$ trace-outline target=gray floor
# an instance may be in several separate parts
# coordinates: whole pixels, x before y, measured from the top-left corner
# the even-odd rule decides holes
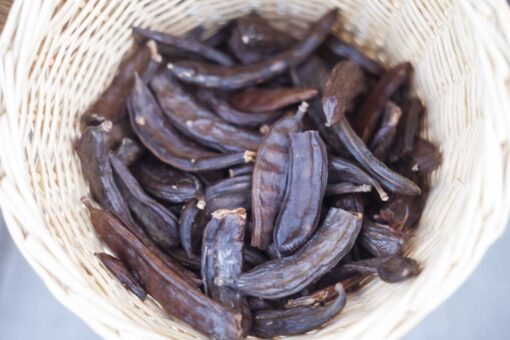
[[[452,297],[425,320],[405,338],[406,340],[435,339],[460,339],[464,340],[479,339],[510,339],[510,310],[508,306],[510,302],[510,286],[508,282],[510,270],[510,230],[492,247],[475,273]],[[84,323],[68,311],[54,299],[14,246],[0,220],[0,340],[92,340],[98,338]]]

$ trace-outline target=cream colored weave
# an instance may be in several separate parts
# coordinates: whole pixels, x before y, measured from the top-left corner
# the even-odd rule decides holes
[[[427,105],[428,111],[423,134],[440,145],[445,161],[431,179],[433,188],[416,236],[412,241],[410,254],[424,264],[425,269],[419,277],[403,284],[389,285],[375,280],[358,294],[350,296],[346,309],[326,327],[309,337],[337,339],[391,339],[401,336],[454,291],[472,271],[490,245],[502,232],[510,212],[510,170],[509,148],[510,124],[510,12],[504,0],[339,0],[249,1],[187,0],[135,1],[129,0],[93,1],[20,0],[14,2],[0,40],[0,203],[10,232],[21,251],[55,296],[105,338],[148,339],[165,338],[180,339],[197,336],[190,328],[167,317],[151,299],[143,303],[123,289],[99,263],[93,253],[104,249],[92,228],[80,198],[89,192],[71,143],[79,136],[78,118],[110,81],[122,56],[132,45],[130,25],[140,25],[179,34],[201,22],[211,29],[217,22],[255,10],[279,24],[289,19],[304,25],[334,6],[342,10],[340,33],[379,56],[389,65],[409,59],[415,67],[414,88]]]

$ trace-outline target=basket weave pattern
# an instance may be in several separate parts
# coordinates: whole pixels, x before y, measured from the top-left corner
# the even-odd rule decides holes
[[[409,253],[426,267],[418,278],[398,285],[390,285],[375,281],[349,299],[345,310],[332,322],[309,337],[355,339],[395,338],[401,336],[457,288],[475,267],[488,247],[502,232],[510,212],[510,159],[509,155],[510,117],[510,12],[504,0],[383,0],[279,1],[275,0],[233,1],[202,0],[120,1],[75,1],[33,0],[14,2],[0,39],[0,204],[11,235],[26,258],[58,299],[104,337],[141,339],[198,337],[197,333],[185,325],[172,320],[149,298],[144,304],[126,290],[104,269],[93,254],[104,249],[94,232],[80,198],[89,192],[72,144],[79,135],[79,117],[109,83],[121,58],[133,46],[129,26],[136,25],[180,34],[200,23],[212,29],[217,22],[244,14],[254,9],[277,24],[283,24],[281,17],[303,25],[317,18],[328,8],[341,8],[341,21],[337,28],[342,36],[375,54],[390,65],[408,60],[415,66],[414,89],[427,106],[428,113],[423,134],[441,146],[445,163],[431,177],[432,191],[415,237],[411,241]]]

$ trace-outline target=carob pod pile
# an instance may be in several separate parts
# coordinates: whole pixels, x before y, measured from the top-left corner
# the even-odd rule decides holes
[[[202,39],[203,29],[200,25],[181,37],[144,28],[133,28],[138,49],[120,64],[116,77],[84,117],[82,134],[75,146],[95,203],[85,199],[95,231],[116,256],[98,252],[97,257],[128,290],[143,300],[149,293],[171,316],[214,339],[241,339],[250,335],[266,338],[302,334],[319,328],[341,312],[352,289],[362,289],[364,282],[374,276],[392,284],[418,275],[422,267],[408,256],[406,244],[418,223],[428,194],[427,176],[441,164],[441,154],[435,145],[418,135],[425,108],[418,99],[411,96],[409,86],[413,66],[405,62],[388,69],[331,33],[338,12],[331,10],[302,32],[279,30],[255,13],[230,21],[207,39]]]

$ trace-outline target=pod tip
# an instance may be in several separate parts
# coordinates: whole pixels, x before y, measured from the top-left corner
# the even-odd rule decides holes
[[[206,202],[202,199],[198,200],[198,201],[196,205],[198,209],[203,210],[205,208],[206,204]]]
[[[256,157],[256,153],[248,150],[244,152],[244,156],[243,156],[245,163],[253,162],[254,161]]]

